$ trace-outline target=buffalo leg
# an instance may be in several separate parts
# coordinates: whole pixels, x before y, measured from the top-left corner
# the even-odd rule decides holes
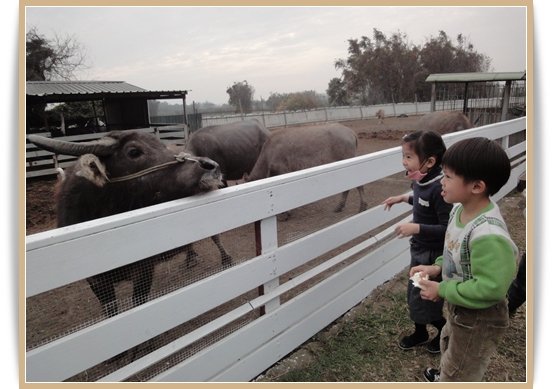
[[[198,264],[198,260],[199,256],[195,250],[193,248],[192,244],[189,244],[185,246],[186,258],[186,268],[190,269],[190,268],[194,267]]]
[[[342,196],[337,206],[334,210],[334,212],[342,212],[344,208],[348,197],[349,191],[344,191],[346,192],[342,192]]]
[[[364,198],[364,188],[363,186],[359,186],[358,188],[357,186],[358,194],[359,192],[360,202],[359,213],[365,211],[367,208],[367,204]]]
[[[151,259],[147,259],[141,263],[133,286],[133,305],[137,306],[146,302],[150,291],[153,279],[154,268],[154,264]]]
[[[211,238],[217,247],[219,251],[221,258],[222,266],[225,267],[230,267],[232,263],[232,258],[227,252],[221,242],[220,237],[219,235],[215,235],[211,237]]]
[[[110,274],[103,273],[96,276],[91,277],[87,279],[92,290],[98,299],[102,306],[105,314],[109,317],[115,316],[118,312],[118,309],[116,299],[115,288],[114,284],[110,278]]]
[[[334,212],[342,212],[345,206],[348,197],[349,191],[344,191],[346,192],[342,192],[342,196],[337,206],[334,210]],[[359,212],[364,212],[367,208],[367,204],[365,200],[364,199],[364,190],[363,186],[361,186],[357,187],[360,199],[360,203]]]

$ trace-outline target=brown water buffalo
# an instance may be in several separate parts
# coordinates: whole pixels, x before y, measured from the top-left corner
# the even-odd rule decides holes
[[[222,185],[220,166],[210,158],[181,154],[177,156],[153,135],[134,131],[115,131],[96,141],[79,143],[67,142],[29,134],[28,139],[39,147],[57,154],[81,156],[77,162],[66,170],[64,179],[58,181],[56,190],[57,224],[61,227],[197,194],[215,189]],[[115,284],[123,280],[133,280],[133,303],[137,305],[146,301],[152,284],[154,265],[163,255],[159,255],[97,275],[92,276],[87,279],[92,289],[109,317],[118,313],[115,291]],[[223,258],[223,264],[228,266],[228,258]]]
[[[417,124],[417,129],[422,130],[433,130],[443,135],[449,133],[465,130],[473,127],[468,117],[459,111],[436,111],[424,115],[420,118]]]
[[[378,120],[378,124],[383,124],[384,122],[385,115],[385,111],[383,109],[379,109],[376,113],[375,115]]]
[[[232,123],[203,127],[192,134],[185,144],[177,144],[169,145],[169,148],[178,151],[185,151],[193,155],[204,156],[210,158],[218,163],[223,174],[223,180],[238,180],[242,178],[244,174],[250,172],[254,165],[261,151],[263,145],[271,133],[257,120],[251,119]]]
[[[218,163],[223,175],[223,184],[227,187],[227,180],[239,180],[252,169],[266,140],[271,133],[256,119],[250,119],[232,123],[203,127],[193,133],[185,143],[174,143],[166,146],[176,153],[184,151],[191,154],[210,158]],[[187,263],[190,267],[195,265],[198,261],[199,255],[190,244],[187,250]],[[231,258],[226,252],[220,241],[219,235],[211,238],[217,246],[221,255],[231,262]]]
[[[246,175],[246,181],[251,181],[296,171],[333,162],[356,156],[357,138],[353,130],[338,123],[327,123],[325,124],[300,127],[292,129],[282,129],[273,131],[264,145],[256,163],[250,174]],[[342,194],[341,200],[336,208],[335,213],[343,210],[348,194],[348,190]],[[360,198],[360,211],[366,210],[367,205],[364,199],[363,187],[358,187]]]

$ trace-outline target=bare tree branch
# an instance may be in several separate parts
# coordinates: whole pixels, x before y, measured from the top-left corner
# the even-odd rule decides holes
[[[32,81],[55,80],[69,80],[74,78],[75,71],[87,68],[86,61],[85,50],[74,36],[67,36],[61,37],[56,34],[53,40],[48,40],[37,31],[36,27],[32,27],[26,34],[26,81]]]

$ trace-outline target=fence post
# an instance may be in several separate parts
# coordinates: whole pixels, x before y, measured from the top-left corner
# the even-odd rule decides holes
[[[507,80],[503,92],[502,105],[502,109],[500,121],[505,121],[507,117],[508,107],[509,107],[510,95],[511,88],[512,82],[511,80]]]
[[[436,109],[436,84],[434,81],[432,84],[431,95],[430,112],[434,112]]]
[[[273,250],[278,246],[277,225],[277,216],[274,216],[255,222],[256,255],[261,255]],[[275,289],[279,286],[279,276],[258,287],[259,295],[262,295]],[[261,308],[261,315],[268,313],[280,306],[280,298],[277,297],[269,301]]]

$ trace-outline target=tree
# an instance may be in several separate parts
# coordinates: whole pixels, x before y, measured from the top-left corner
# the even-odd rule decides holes
[[[332,78],[328,84],[328,88],[326,92],[328,96],[330,106],[341,106],[348,105],[349,103],[346,87],[345,83],[339,78]]]
[[[252,110],[252,103],[254,91],[254,88],[248,84],[249,83],[245,80],[241,82],[235,82],[232,86],[227,88],[227,92],[229,96],[229,104],[235,107],[235,113],[250,113]]]
[[[430,85],[424,82],[429,74],[434,73],[487,71],[491,60],[486,56],[477,52],[472,45],[459,33],[455,46],[444,31],[440,31],[438,37],[433,37],[422,47],[409,43],[407,35],[400,32],[395,33],[388,37],[377,29],[373,29],[373,38],[363,36],[359,39],[349,39],[348,58],[336,60],[335,67],[343,72],[341,79],[331,79],[328,89],[331,101],[346,96],[349,103],[371,104],[412,101],[415,95],[422,99],[427,99],[430,92]]]
[[[326,105],[327,101],[324,95],[318,94],[314,91],[304,91],[298,92],[280,94],[276,93],[271,93],[267,101],[267,106],[273,111],[284,111],[305,110],[317,108]]]
[[[433,73],[458,72],[470,72],[487,71],[490,65],[490,58],[475,51],[473,46],[461,33],[457,37],[456,46],[453,43],[445,32],[441,30],[437,37],[432,37],[423,47],[420,51],[420,61],[423,68],[429,74]]]
[[[393,34],[389,39],[382,31],[373,28],[373,39],[363,36],[359,39],[349,39],[349,56],[346,60],[340,59],[335,62],[335,67],[342,70],[344,86],[353,103],[365,104],[375,104],[394,101],[398,102],[411,100],[414,93],[414,76],[419,70],[419,65],[416,58],[417,51],[415,47],[408,42],[406,34],[398,32]]]
[[[60,37],[56,35],[53,40],[48,40],[36,30],[33,26],[26,34],[26,81],[70,80],[77,69],[86,68],[84,50],[74,37]],[[98,116],[103,114],[103,110],[101,114],[91,102],[72,102],[61,104],[51,111],[46,111],[46,104],[37,104],[27,107],[27,127],[28,131],[47,129],[61,120],[65,123],[74,123],[85,126],[92,117],[96,126]]]
[[[40,81],[61,79],[68,80],[72,78],[76,70],[82,68],[86,68],[84,50],[78,41],[73,37],[60,37],[56,35],[53,40],[49,40],[39,33],[34,26],[26,34],[26,81]]]

